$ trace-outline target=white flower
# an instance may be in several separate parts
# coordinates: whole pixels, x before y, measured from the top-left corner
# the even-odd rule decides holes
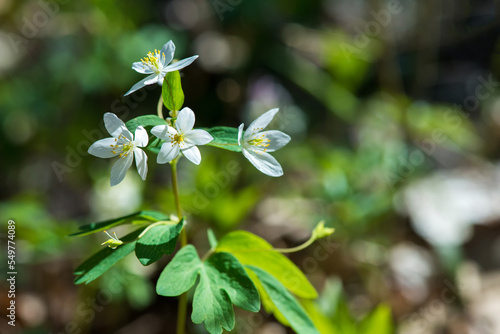
[[[164,78],[167,72],[177,71],[191,64],[199,56],[197,55],[183,59],[172,64],[168,65],[173,59],[175,50],[174,42],[170,41],[164,45],[160,51],[149,52],[145,58],[138,62],[134,62],[131,68],[142,74],[150,74],[149,76],[135,84],[125,95],[126,96],[139,89],[147,85],[157,83],[161,86],[163,83]]]
[[[258,170],[267,175],[275,177],[283,175],[283,171],[281,166],[276,159],[266,152],[274,152],[287,144],[291,138],[286,134],[280,131],[274,130],[261,132],[272,120],[279,109],[275,108],[268,111],[253,121],[243,135],[243,122],[239,127],[238,138],[238,142],[242,147],[242,151],[244,155]]]
[[[147,161],[147,157],[144,151],[138,147],[147,147],[149,138],[145,129],[141,126],[137,127],[135,134],[135,139],[124,123],[114,113],[104,113],[104,119],[105,127],[112,136],[98,141],[92,144],[88,151],[92,155],[102,158],[109,158],[119,156],[119,160],[114,164],[111,170],[111,175],[110,182],[112,187],[119,184],[124,178],[127,171],[130,167],[132,163],[134,154],[138,173],[144,181],[148,172]]]
[[[175,128],[167,125],[159,125],[152,128],[151,132],[160,139],[165,140],[158,154],[157,161],[160,164],[168,163],[177,157],[181,151],[186,158],[195,164],[200,164],[201,160],[201,155],[199,150],[196,145],[205,145],[214,139],[207,131],[198,129],[193,130],[195,119],[194,112],[189,108],[185,106],[179,113],[175,122]]]

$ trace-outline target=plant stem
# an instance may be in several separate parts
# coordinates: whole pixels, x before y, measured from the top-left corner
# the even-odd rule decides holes
[[[187,294],[185,291],[180,297],[178,304],[177,330],[177,334],[185,334],[185,327],[187,311]],[[177,159],[171,162],[171,167],[172,185],[177,214],[180,221],[182,218],[182,212],[180,204],[179,192],[178,188],[177,167]],[[180,235],[181,248],[187,245],[187,239],[186,228],[184,227],[181,232]]]
[[[171,173],[172,185],[175,203],[177,214],[179,220],[182,219],[182,212],[180,204],[179,192],[177,176],[177,159],[175,159],[175,160],[171,162]]]
[[[157,113],[160,118],[164,119],[162,110],[163,106],[163,99],[161,94],[160,96],[157,107]]]

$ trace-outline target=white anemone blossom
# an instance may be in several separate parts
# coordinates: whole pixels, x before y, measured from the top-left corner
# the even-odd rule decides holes
[[[268,176],[278,177],[284,174],[281,166],[275,158],[268,153],[276,151],[287,144],[291,138],[286,134],[280,131],[274,130],[260,132],[269,125],[279,109],[275,108],[268,111],[253,121],[243,135],[244,123],[240,125],[238,130],[238,144],[242,146],[242,152],[247,159],[260,171]]]
[[[92,144],[87,152],[99,158],[109,158],[119,156],[118,160],[113,166],[111,170],[111,175],[110,182],[112,187],[119,184],[124,178],[133,161],[133,156],[135,156],[136,164],[138,172],[142,179],[145,180],[148,171],[147,162],[147,157],[144,151],[138,147],[146,147],[149,140],[147,131],[141,126],[137,127],[135,133],[135,138],[123,122],[114,113],[104,113],[104,120],[105,126],[112,137],[99,140]]]
[[[165,77],[166,73],[179,70],[191,64],[199,55],[192,56],[181,60],[169,65],[169,64],[173,59],[175,51],[175,46],[172,41],[168,41],[162,48],[160,51],[156,50],[153,52],[149,52],[145,58],[138,62],[134,62],[131,68],[142,74],[150,74],[148,76],[134,85],[125,95],[126,96],[139,89],[147,85],[150,85],[156,83],[161,86]]]
[[[152,128],[151,132],[157,137],[166,141],[162,145],[157,158],[157,163],[162,164],[167,163],[175,159],[181,151],[186,158],[198,166],[201,161],[201,155],[199,150],[196,145],[204,145],[212,141],[213,138],[207,131],[198,129],[193,129],[195,121],[195,113],[189,108],[185,106],[179,113],[175,122],[175,128],[167,125],[159,125]]]

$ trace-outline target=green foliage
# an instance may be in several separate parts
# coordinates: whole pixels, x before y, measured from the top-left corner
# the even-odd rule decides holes
[[[89,283],[96,279],[116,263],[134,250],[136,242],[136,239],[145,228],[141,228],[125,236],[121,239],[124,243],[115,249],[107,248],[101,250],[89,258],[75,269],[74,275],[80,276],[75,279],[75,284]]]
[[[170,220],[170,218],[162,213],[157,211],[144,210],[142,211],[136,212],[129,215],[100,222],[85,225],[78,227],[81,231],[68,235],[71,236],[82,236],[87,235],[105,230],[110,228],[129,223],[133,221],[138,221],[153,222]]]
[[[329,278],[319,300],[315,301],[307,300],[301,300],[302,305],[309,315],[321,334],[392,334],[395,332],[394,323],[389,306],[381,304],[365,316],[359,319],[352,316],[344,297],[342,295],[342,285],[339,279],[333,278]]]
[[[138,126],[143,126],[144,128],[149,127],[151,127],[159,125],[165,125],[168,123],[163,119],[161,118],[156,115],[143,115],[130,120],[125,123],[129,131],[131,131],[133,134]]]
[[[393,334],[395,331],[392,317],[391,310],[389,306],[385,304],[381,304],[369,314],[360,322],[359,327],[360,333],[365,334],[377,333],[378,334]]]
[[[169,72],[165,75],[164,80],[162,87],[162,94],[163,102],[166,108],[171,111],[176,111],[180,110],[184,102],[184,94],[182,88],[180,75],[179,71],[172,71],[174,72]]]
[[[170,254],[174,251],[179,235],[182,230],[184,223],[184,218],[179,223],[166,225],[166,224],[157,225],[152,227],[141,236],[137,242],[135,249],[135,253],[140,262],[145,266],[153,263],[160,259],[165,254]]]
[[[313,299],[317,297],[317,292],[307,279],[300,269],[295,266],[295,264],[282,254],[273,250],[273,247],[263,239],[249,232],[243,231],[237,231],[226,234],[219,242],[216,249],[217,252],[227,252],[233,254],[242,264],[255,266],[264,270],[276,278],[282,284],[293,293],[301,298]]]
[[[273,303],[290,325],[291,328],[295,330],[299,334],[320,334],[305,311],[293,296],[277,279],[265,271],[255,266],[247,266],[250,270],[254,272],[258,278],[264,289]]]
[[[200,281],[194,293],[192,319],[193,323],[203,323],[209,333],[222,333],[224,328],[229,331],[234,328],[235,320],[232,304],[249,311],[256,312],[260,309],[259,295],[255,286],[243,267],[235,257],[228,253],[221,252],[213,254],[205,261],[201,261],[192,245],[187,245],[181,249],[163,271],[157,283],[157,293],[166,296],[177,296],[189,290],[194,284],[198,275],[200,276]]]
[[[189,290],[193,286],[196,281],[197,276],[202,263],[196,251],[195,247],[191,245],[187,245],[177,252],[174,257],[162,272],[157,282],[156,291],[159,295],[166,296],[177,296]]]
[[[207,144],[207,145],[216,147],[224,149],[235,152],[241,152],[241,147],[238,143],[238,129],[236,128],[222,126],[213,127],[208,129],[203,129],[211,134],[214,140]]]

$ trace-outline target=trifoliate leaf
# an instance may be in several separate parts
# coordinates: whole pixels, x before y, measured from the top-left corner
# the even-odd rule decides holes
[[[195,247],[191,245],[187,245],[178,251],[162,272],[157,282],[156,290],[157,294],[164,296],[177,296],[187,291],[195,284],[200,268],[203,264],[200,259],[196,251]]]
[[[203,129],[211,134],[214,140],[205,145],[212,146],[228,150],[236,152],[241,152],[241,147],[238,143],[238,129],[230,127],[218,126],[219,127],[214,127],[207,129]]]
[[[116,247],[116,249],[106,248],[101,250],[89,258],[76,268],[74,274],[78,276],[75,280],[75,284],[80,284],[84,283],[88,284],[103,274],[107,270],[116,263],[134,250],[137,236],[145,229],[141,228],[121,238],[123,244]]]
[[[68,236],[82,236],[98,232],[103,231],[112,227],[129,223],[133,221],[150,221],[155,222],[163,220],[170,220],[169,216],[157,211],[144,210],[144,211],[135,212],[129,215],[100,222],[85,225],[78,227],[81,231],[74,233]]]
[[[157,284],[157,293],[166,296],[174,296],[182,294],[195,284],[196,276],[200,275],[200,281],[194,293],[192,319],[194,323],[203,323],[208,332],[212,334],[220,334],[224,329],[229,331],[234,328],[235,320],[232,304],[249,311],[256,312],[260,309],[260,302],[258,293],[255,286],[243,267],[234,256],[228,253],[215,253],[204,262],[199,259],[195,249],[191,244],[182,248],[174,257],[161,274]]]
[[[171,111],[176,111],[180,110],[184,102],[184,94],[182,88],[180,75],[179,71],[173,71],[169,72],[165,75],[162,87],[162,94],[163,102],[166,108]]]
[[[293,330],[299,334],[320,334],[303,308],[288,290],[272,275],[265,271],[255,266],[245,266],[255,273],[269,297],[277,308],[288,322]]]
[[[249,232],[243,231],[235,231],[224,236],[219,242],[216,249],[217,252],[227,252],[233,254],[243,265],[252,265],[261,268],[275,277],[294,294],[300,297],[308,299],[313,299],[317,297],[317,292],[307,279],[300,269],[291,261],[281,253],[274,251],[272,246],[263,239]]]
[[[165,125],[167,124],[166,120],[163,119],[156,115],[143,115],[130,120],[125,123],[125,124],[129,131],[133,133],[135,133],[136,128],[139,126],[143,126],[144,128],[148,127],[152,127],[158,125]]]
[[[184,221],[182,219],[179,223],[167,225],[157,225],[152,227],[141,236],[136,243],[135,252],[138,259],[144,266],[149,265],[157,261],[165,254],[171,254],[174,250],[180,233],[183,227]]]

